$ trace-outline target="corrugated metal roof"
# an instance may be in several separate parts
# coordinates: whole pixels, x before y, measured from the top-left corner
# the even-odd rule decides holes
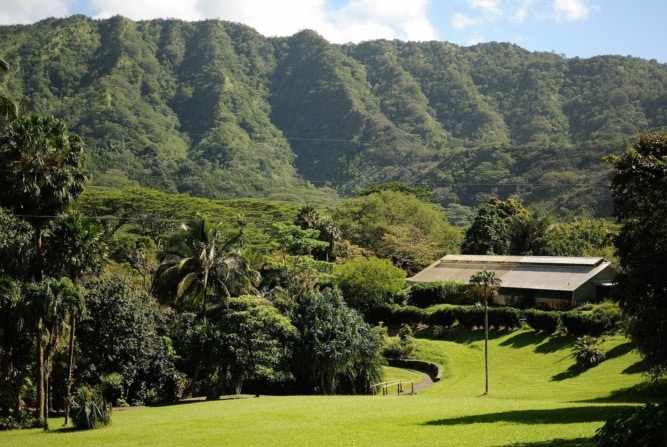
[[[447,255],[408,280],[412,282],[430,282],[450,280],[455,280],[467,283],[474,273],[485,268],[496,273],[502,282],[500,287],[509,288],[541,290],[574,291],[589,280],[612,264],[603,258],[544,257],[516,256]]]
[[[500,263],[535,264],[558,265],[579,265],[594,266],[605,260],[599,257],[572,257],[550,256],[499,256],[495,255],[491,256],[487,255],[447,255],[437,262],[451,261],[458,262]]]

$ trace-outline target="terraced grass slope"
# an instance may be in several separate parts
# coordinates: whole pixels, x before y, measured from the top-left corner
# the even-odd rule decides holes
[[[526,331],[492,332],[490,346],[490,394],[482,397],[484,385],[482,332],[456,335],[447,340],[420,339],[418,357],[444,364],[445,373],[442,381],[414,396],[299,396],[238,399],[154,408],[133,409],[114,412],[112,425],[104,429],[87,432],[53,431],[47,434],[34,429],[0,434],[0,446],[78,445],[93,446],[189,446],[212,445],[269,446],[576,446],[590,445],[590,439],[605,420],[626,408],[648,399],[666,400],[665,384],[649,385],[642,374],[641,362],[626,339],[619,336],[607,337],[602,346],[607,352],[608,359],[597,367],[582,372],[573,368],[574,360],[570,355],[573,339],[566,337],[551,337]]]

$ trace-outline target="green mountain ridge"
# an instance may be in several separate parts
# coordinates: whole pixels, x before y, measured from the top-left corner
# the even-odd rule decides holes
[[[102,186],[141,186],[211,198],[255,197],[325,203],[378,182],[394,180],[429,187],[440,204],[474,206],[491,194],[510,194],[553,213],[609,215],[610,201],[606,183],[608,168],[599,160],[603,154],[623,149],[639,132],[667,127],[667,65],[630,57],[610,56],[567,59],[556,54],[531,52],[508,43],[487,43],[464,48],[445,42],[368,41],[358,44],[334,45],[308,29],[289,37],[268,38],[243,25],[215,20],[188,22],[177,20],[132,21],[117,15],[104,21],[75,16],[64,19],[48,19],[32,25],[0,26],[4,58],[12,67],[0,85],[15,98],[28,97],[33,111],[60,116],[85,139],[95,184]]]

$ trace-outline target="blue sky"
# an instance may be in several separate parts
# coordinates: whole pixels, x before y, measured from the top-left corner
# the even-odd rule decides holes
[[[488,41],[511,42],[532,51],[550,51],[570,57],[588,57],[605,54],[629,55],[667,63],[667,27],[663,24],[667,14],[667,1],[661,0],[6,0],[0,8],[0,24],[33,23],[44,18],[83,14],[97,19],[119,14],[134,20],[167,17],[195,20],[216,18],[248,24],[266,36],[289,35],[306,28],[314,29],[333,43],[355,42],[380,38],[408,40],[442,40],[465,46]]]

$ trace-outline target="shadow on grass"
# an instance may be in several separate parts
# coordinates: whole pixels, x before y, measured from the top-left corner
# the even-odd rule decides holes
[[[72,432],[87,431],[85,430],[80,430],[76,428],[71,426],[66,426],[68,427],[60,427],[55,429],[51,429],[47,432],[50,433],[61,434],[74,433]]]
[[[553,335],[548,338],[546,342],[539,345],[535,348],[535,352],[544,354],[551,353],[558,351],[565,348],[571,348],[574,340],[570,336],[557,335]]]
[[[586,369],[578,366],[575,364],[569,367],[566,371],[559,373],[555,375],[551,378],[551,381],[560,381],[576,377],[583,373]]]
[[[635,385],[631,387],[620,389],[613,392],[607,396],[594,399],[581,401],[585,403],[635,403],[658,402],[663,402],[667,401],[667,379],[655,381],[649,381]]]
[[[562,336],[544,333],[530,332],[521,332],[500,343],[500,346],[506,346],[516,348],[523,348],[531,345],[535,345],[534,351],[537,353],[543,353],[545,354],[555,352],[562,349],[571,347],[573,342],[573,338],[566,336]],[[622,355],[620,352],[618,355]]]
[[[482,423],[498,423],[502,422],[531,425],[588,423],[591,422],[603,422],[617,415],[626,410],[635,407],[626,405],[612,406],[603,406],[591,405],[589,406],[573,407],[543,410],[521,410],[466,416],[428,421],[423,425],[460,425]]]
[[[622,374],[632,374],[645,373],[648,369],[648,363],[644,360],[639,360],[639,361],[630,366],[626,368],[622,371]]]
[[[515,348],[522,348],[530,345],[534,345],[542,343],[549,335],[540,333],[530,332],[521,332],[511,337],[499,344],[501,346],[507,346]]]
[[[588,447],[592,445],[592,439],[588,438],[577,438],[573,439],[555,439],[548,441],[541,441],[529,443],[518,443],[509,445],[509,447]]]
[[[479,329],[477,330],[469,330],[458,332],[453,332],[446,340],[462,344],[470,344],[482,341],[484,340],[484,329]],[[514,331],[506,330],[489,330],[489,340],[493,340],[504,336]]]
[[[615,358],[620,357],[627,354],[634,349],[634,345],[630,342],[626,342],[613,348],[605,353],[606,360]]]

